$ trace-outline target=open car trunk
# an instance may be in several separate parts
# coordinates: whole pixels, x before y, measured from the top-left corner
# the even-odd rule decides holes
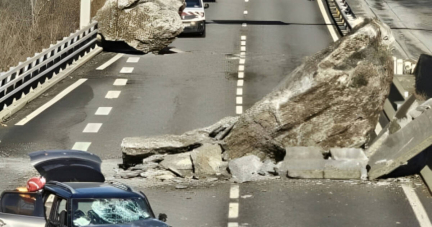
[[[68,150],[58,150],[54,151],[40,151],[29,153],[31,163],[41,175],[46,178],[47,181],[72,182],[104,182],[105,180],[100,167],[102,161],[98,156],[84,151]]]

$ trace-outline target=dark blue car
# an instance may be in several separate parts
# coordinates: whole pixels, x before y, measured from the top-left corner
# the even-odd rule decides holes
[[[30,154],[31,163],[48,182],[43,189],[37,192],[25,192],[17,190],[3,192],[0,201],[0,226],[11,227],[70,227],[87,226],[148,227],[169,227],[164,223],[167,215],[161,214],[157,220],[146,197],[143,192],[136,192],[126,185],[118,182],[106,182],[100,169],[101,159],[91,153],[80,151],[39,151]]]

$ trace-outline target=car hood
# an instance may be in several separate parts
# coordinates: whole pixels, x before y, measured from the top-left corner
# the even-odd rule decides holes
[[[100,225],[100,227],[168,227],[170,226],[165,223],[156,219],[148,219],[146,220],[142,220],[127,224],[123,224],[107,225]]]
[[[58,150],[54,151],[40,151],[29,153],[31,163],[40,174],[48,181],[71,182],[104,182],[105,180],[100,167],[102,160],[97,156],[88,152],[73,150]]]

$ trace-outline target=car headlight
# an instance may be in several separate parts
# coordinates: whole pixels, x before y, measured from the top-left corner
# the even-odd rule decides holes
[[[196,22],[191,22],[191,25],[194,26],[196,25]]]

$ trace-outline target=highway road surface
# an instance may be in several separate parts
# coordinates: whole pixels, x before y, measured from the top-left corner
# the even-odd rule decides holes
[[[241,114],[268,93],[305,58],[326,47],[337,38],[332,26],[325,19],[328,14],[321,0],[219,0],[207,9],[207,37],[184,36],[177,39],[163,55],[139,55],[127,53],[105,52],[101,53],[45,94],[11,117],[0,129],[0,155],[21,158],[31,151],[49,149],[79,149],[94,153],[105,159],[121,157],[120,144],[124,137],[180,133],[217,122],[220,118]],[[432,199],[420,180],[405,183],[395,183],[389,186],[378,186],[374,183],[323,181],[286,181],[281,180],[234,185],[229,182],[216,183],[212,186],[201,187],[178,190],[172,186],[144,188],[156,211],[168,213],[170,225],[187,227],[250,226],[263,227],[304,226],[430,226],[429,218],[432,211]]]

